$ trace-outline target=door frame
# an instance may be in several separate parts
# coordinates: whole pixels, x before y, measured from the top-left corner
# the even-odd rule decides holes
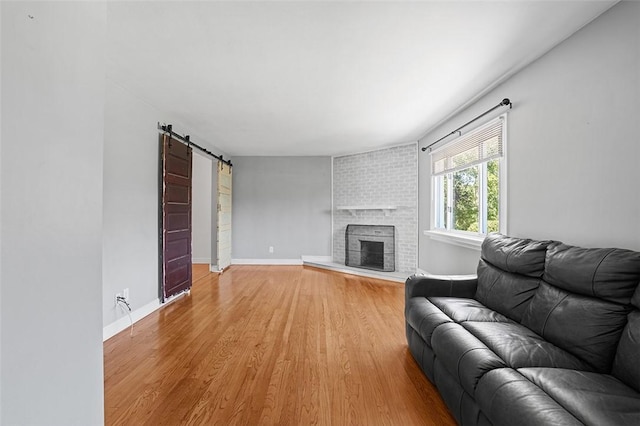
[[[224,162],[219,162],[217,169],[217,196],[216,249],[216,259],[218,272],[222,273],[225,269],[231,265],[232,239],[232,190],[233,186],[232,181],[232,167]],[[228,183],[228,201],[223,201],[224,195],[223,193],[224,183],[227,179]],[[224,218],[228,218],[228,223],[224,223]]]

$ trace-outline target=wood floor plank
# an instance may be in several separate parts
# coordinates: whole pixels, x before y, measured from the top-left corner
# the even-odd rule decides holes
[[[200,279],[209,275],[210,273],[210,265],[208,264],[199,263],[196,263],[192,264],[192,282],[196,282]]]
[[[200,268],[190,294],[178,299],[135,324],[133,338],[127,329],[104,343],[105,405],[105,424],[110,425],[307,425],[455,425],[454,421],[436,390],[426,379],[409,353],[405,339],[403,284],[299,266],[234,266],[221,275],[210,273]]]

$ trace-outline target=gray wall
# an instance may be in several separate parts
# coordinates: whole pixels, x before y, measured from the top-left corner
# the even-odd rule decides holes
[[[216,211],[212,195],[212,186],[213,162],[210,157],[198,154],[198,150],[194,150],[192,170],[192,257],[193,263],[205,263],[210,264],[212,261],[212,240],[215,240],[215,236],[212,238],[212,229],[212,214],[215,215]]]
[[[105,113],[104,180],[103,275],[103,325],[108,325],[126,313],[114,307],[114,295],[129,287],[131,308],[135,310],[158,298],[158,188],[159,144],[157,122],[166,119],[166,115],[144,103],[108,79],[107,83]]]
[[[0,312],[0,426],[2,422],[3,415],[2,411],[2,400],[3,402],[2,393],[2,316]],[[2,188],[2,102],[0,102],[0,188]],[[2,305],[2,239],[0,236],[0,309]],[[2,83],[1,85],[2,77],[2,31],[0,31],[0,99],[3,99],[2,94]],[[1,237],[2,221],[2,197],[0,191],[0,235]],[[2,14],[2,7],[0,4],[0,28],[1,30]]]
[[[331,256],[331,157],[234,157],[233,162],[233,172],[232,259],[300,259],[301,255]],[[274,253],[268,253],[269,246],[274,246]]]
[[[106,10],[104,3],[1,2],[2,100],[1,193],[2,215],[0,227],[3,250],[0,256],[1,328],[1,423],[7,425],[98,425],[103,423],[103,370],[101,296],[102,228],[102,165],[104,115]]]
[[[588,246],[612,246],[640,250],[640,192],[637,187],[640,177],[639,111],[640,107],[640,2],[621,2],[537,61],[482,98],[474,105],[433,131],[419,143],[424,146],[493,106],[506,96],[516,104],[508,117],[508,234],[524,237],[561,240],[568,244]],[[420,267],[432,273],[465,273],[475,271],[480,252],[430,240],[420,232]],[[420,163],[420,231],[429,229],[430,191],[428,156],[425,152]]]

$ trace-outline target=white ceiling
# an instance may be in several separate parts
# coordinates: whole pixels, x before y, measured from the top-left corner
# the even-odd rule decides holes
[[[616,1],[540,1],[316,2],[275,2],[129,1],[108,3],[108,78],[156,107],[169,112],[170,119],[183,124],[196,143],[220,148],[231,155],[333,155],[363,151],[413,141],[453,112],[537,58],[609,8]]]

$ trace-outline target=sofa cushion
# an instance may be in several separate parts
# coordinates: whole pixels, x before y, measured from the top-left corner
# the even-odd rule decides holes
[[[503,314],[516,321],[520,322],[522,317],[540,282],[540,278],[533,278],[513,273],[505,272],[490,264],[481,259],[477,270],[478,278],[478,284],[475,298],[488,307],[498,312]]]
[[[529,329],[519,324],[511,322],[506,323],[492,322],[466,322],[461,325],[477,338],[510,367],[514,368],[527,367],[549,367],[572,368],[586,370],[592,369],[588,364],[566,351],[547,341]]]
[[[546,250],[551,241],[538,241],[504,236],[498,233],[491,233],[483,240],[481,251],[481,258],[487,262],[502,270],[527,276],[539,278],[543,275],[544,270]]]
[[[507,317],[485,306],[476,299],[443,297],[430,297],[429,300],[446,315],[454,321],[459,323],[466,321],[487,321],[496,322],[494,321],[505,322],[510,321]]]
[[[564,349],[590,364],[599,372],[610,372],[618,341],[625,325],[630,307],[593,298],[570,293],[543,282],[539,287],[522,319],[522,324],[534,331],[550,342]]]
[[[560,244],[556,244],[548,247],[543,278],[546,282],[571,292],[602,299],[623,304],[628,304],[640,280],[640,252],[621,249],[603,249],[583,248]]]
[[[496,368],[501,368],[506,366],[504,362],[483,343],[457,323],[446,323],[436,328],[432,336],[432,346],[437,360],[441,362],[443,367],[453,376],[467,393],[473,396],[478,381],[486,372]]]
[[[406,319],[408,324],[417,332],[427,345],[431,345],[431,337],[434,329],[439,325],[444,323],[451,322],[451,319],[435,306],[427,299],[421,297],[410,298],[406,310]]]
[[[411,326],[407,325],[407,338],[411,354],[418,364],[429,380],[433,382],[433,367],[435,359],[435,356],[432,350],[424,341],[421,337]]]
[[[476,392],[476,400],[482,411],[494,425],[516,425],[527,426],[552,425],[557,426],[584,425],[545,392],[518,372],[509,368],[493,370],[484,375],[478,384]]]
[[[632,389],[611,375],[563,369],[535,368],[524,368],[517,371],[534,383],[582,422],[588,425],[640,425],[640,393]]]
[[[434,381],[442,398],[450,409],[458,424],[462,425],[491,426],[491,424],[486,417],[481,412],[474,398],[469,395],[460,385],[456,378],[445,369],[438,358],[434,363]]]
[[[640,311],[634,310],[628,317],[628,322],[622,333],[614,360],[612,374],[640,393]],[[640,286],[638,292],[640,295]]]

